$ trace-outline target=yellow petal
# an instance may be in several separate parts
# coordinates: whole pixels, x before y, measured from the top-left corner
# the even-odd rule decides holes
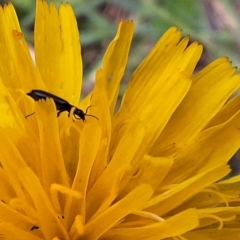
[[[183,145],[188,143],[196,137],[198,133],[202,130],[209,121],[220,109],[231,95],[237,90],[240,85],[240,75],[233,75],[237,69],[231,67],[230,62],[225,58],[221,58],[212,63],[196,75],[193,80],[193,84],[189,91],[173,115],[162,133],[155,144],[156,149],[153,147],[152,154],[171,154],[167,151],[173,143],[177,146],[182,147]],[[178,132],[178,134],[174,133]]]
[[[0,212],[1,210],[0,221],[3,222],[7,222],[19,227],[21,229],[25,231],[29,231],[33,225],[36,225],[36,219],[25,216],[17,211],[18,210],[11,209],[13,208],[9,206],[1,201],[0,204]]]
[[[193,72],[202,52],[202,46],[197,42],[189,43],[189,36],[182,39],[181,32],[175,27],[170,28],[136,70],[132,76],[119,111],[115,115],[114,110],[120,82],[125,70],[133,31],[133,23],[121,21],[115,38],[111,43],[104,57],[103,68],[96,71],[96,84],[91,94],[78,104],[81,87],[82,73],[79,39],[75,17],[69,4],[61,4],[58,11],[53,3],[47,4],[46,0],[37,0],[37,13],[35,29],[36,56],[37,61],[35,66],[31,60],[12,5],[0,10],[0,31],[0,59],[3,63],[0,67],[0,99],[2,116],[0,120],[1,137],[0,142],[0,239],[67,239],[157,239],[183,239],[193,233],[207,239],[209,232],[203,232],[214,228],[213,237],[217,237],[216,231],[229,229],[234,230],[240,228],[239,220],[240,212],[239,189],[240,177],[225,179],[230,170],[227,162],[240,147],[240,125],[239,96],[226,103],[229,96],[240,85],[239,76],[226,58],[218,59],[193,77]],[[64,98],[67,102],[58,103],[56,98],[38,101],[27,96],[26,92],[32,89],[46,89]],[[68,101],[82,110],[86,121],[74,117],[74,108],[68,105]],[[71,108],[69,115],[66,110],[61,116],[56,115],[66,108]]]
[[[19,172],[19,177],[23,185],[28,192],[31,197],[36,209],[38,213],[39,222],[39,226],[46,239],[48,239],[52,238],[56,236],[61,236],[65,238],[65,239],[69,239],[66,231],[63,227],[60,222],[60,220],[57,216],[52,205],[51,204],[45,191],[44,191],[40,182],[36,175],[28,168],[22,168]]]
[[[30,54],[29,49],[19,25],[16,13],[12,5],[9,4],[4,6],[4,8],[0,7],[0,27],[1,31],[0,38],[0,52],[1,50],[0,58],[0,62],[4,63],[9,62],[9,64],[1,64],[0,69],[0,75],[5,86],[10,88],[27,90],[32,87],[38,85],[39,87],[43,85],[41,81],[40,75],[35,67]]]
[[[1,234],[0,237],[3,237],[3,239],[8,240],[19,240],[19,236],[20,237],[25,240],[42,240],[42,238],[30,233],[30,232],[25,231],[20,228],[19,229],[19,225],[14,225],[7,223],[0,223],[0,230]]]
[[[218,125],[225,122],[231,118],[232,116],[236,114],[236,113],[240,108],[240,95],[237,95],[237,96],[233,98],[225,105],[224,106],[210,121],[207,125],[206,128],[210,128],[210,127]]]
[[[195,176],[196,173],[204,172],[206,170],[212,168],[217,165],[222,164],[226,164],[237,150],[239,149],[240,145],[240,132],[239,128],[240,116],[240,111],[226,122],[222,124],[212,128],[206,130],[200,134],[196,140],[190,145],[183,150],[176,158],[175,164],[173,166],[170,172],[165,180],[167,182],[177,182],[187,178],[191,176]]]
[[[125,21],[121,20],[118,29],[117,33],[114,39],[110,44],[107,50],[103,60],[103,69],[106,75],[104,81],[106,85],[109,102],[109,105],[111,113],[112,114],[115,108],[116,101],[119,93],[120,83],[121,80],[125,71],[126,66],[128,58],[129,51],[134,29],[134,25],[132,21]]]
[[[99,146],[98,153],[93,165],[92,173],[89,180],[89,187],[92,186],[102,173],[105,169],[108,161],[108,155],[109,147],[111,139],[111,119],[109,107],[107,94],[106,90],[106,86],[104,81],[105,77],[105,73],[102,69],[98,69],[96,73],[96,80],[93,92],[93,95],[91,103],[95,111],[95,106],[97,106],[96,112],[94,111],[91,113],[99,118],[99,123],[101,126],[102,135],[101,136],[101,141]]]
[[[146,135],[147,142],[150,146],[159,135],[167,123],[172,114],[185,96],[191,85],[191,79],[188,79],[194,68],[187,68],[190,58],[193,65],[197,63],[203,47],[195,43],[194,43],[187,47],[188,39],[186,38],[179,42],[179,32],[173,27],[167,31],[154,48],[134,73],[124,96],[120,110],[115,117],[114,126],[118,125],[124,119],[128,119],[130,116],[144,122],[148,131]]]
[[[41,101],[36,103],[36,115],[38,123],[39,131],[41,164],[41,171],[42,183],[45,190],[48,191],[52,183],[59,183],[69,187],[69,180],[65,168],[64,160],[62,156],[61,147],[59,136],[57,119],[56,115],[55,105],[52,99],[47,99],[47,101]],[[41,120],[45,118],[45,121]]]
[[[84,222],[85,220],[86,196],[89,182],[90,175],[92,170],[93,164],[96,157],[98,148],[99,148],[101,137],[101,132],[100,128],[96,125],[89,124],[84,127],[82,132],[80,141],[83,143],[80,147],[79,152],[79,160],[76,173],[72,185],[72,189],[82,193],[83,197],[82,202],[77,199],[69,198],[66,204],[64,211],[65,220],[68,224],[72,222],[77,214],[80,214]],[[93,137],[89,139],[89,135],[93,135]]]
[[[193,177],[174,186],[163,194],[158,195],[149,201],[147,205],[147,210],[155,213],[159,215],[162,215],[173,209],[178,206],[183,202],[201,190],[205,187],[213,183],[222,177],[223,177],[230,171],[229,167],[224,165],[220,165],[206,171]]]
[[[122,138],[108,166],[103,173],[98,179],[95,184],[90,190],[87,197],[87,209],[90,217],[97,208],[104,202],[104,200],[112,190],[112,188],[115,188],[114,184],[109,184],[109,182],[115,183],[115,184],[119,185],[121,179],[124,172],[127,171],[132,160],[138,150],[141,146],[144,133],[144,129],[137,125],[132,124],[129,130]],[[138,137],[133,145],[132,139],[138,134]],[[128,146],[131,145],[131,148]]]
[[[197,211],[194,209],[189,209],[185,211],[175,215],[166,220],[166,221],[153,224],[147,226],[131,228],[114,228],[104,235],[104,239],[114,239],[119,240],[130,239],[134,239],[138,240],[143,239],[154,240],[165,239],[169,237],[172,237],[180,235],[195,228],[199,225],[197,214]]]
[[[37,5],[35,26],[34,37],[36,57],[36,63],[46,87],[51,92],[67,100],[75,105],[79,102],[82,80],[82,62],[80,52],[79,34],[75,17],[72,9],[69,4],[60,4],[59,12],[52,2],[49,7],[46,1],[37,0]]]
[[[205,239],[206,240],[227,240],[225,239],[232,240],[236,240],[236,236],[240,236],[240,229],[238,228],[225,228],[220,230],[216,229],[204,229],[192,232],[190,232],[184,235],[187,239],[201,240]]]
[[[159,186],[168,173],[172,166],[174,162],[174,159],[170,158],[166,158],[154,157],[148,155],[143,158],[141,162],[138,163],[138,167],[137,172],[133,178],[133,176],[132,170],[127,173],[126,173],[122,181],[121,186],[121,195],[124,195],[136,186],[140,184],[147,183],[152,186],[153,190],[157,190]]]
[[[147,185],[140,185],[140,186],[134,189],[125,197],[111,206],[109,209],[102,214],[86,224],[84,234],[84,238],[87,239],[97,239],[105,232],[112,227],[125,216],[133,211],[141,208],[151,196],[153,192],[151,188]],[[94,231],[91,230],[94,229]]]

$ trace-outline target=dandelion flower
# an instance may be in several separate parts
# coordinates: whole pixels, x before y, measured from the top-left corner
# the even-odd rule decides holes
[[[34,31],[34,39],[36,59],[32,60],[12,4],[0,8],[0,85],[1,111],[0,126],[1,130],[0,175],[0,239],[19,240],[61,239],[72,240],[114,239],[119,240],[134,239],[236,239],[240,234],[240,212],[239,189],[240,177],[224,178],[230,171],[228,161],[240,147],[240,95],[228,101],[229,97],[240,87],[240,76],[226,57],[218,59],[194,75],[194,69],[202,53],[202,46],[197,42],[189,43],[189,37],[182,38],[181,33],[176,27],[172,27],[164,33],[153,49],[133,73],[125,93],[119,110],[115,112],[120,83],[125,70],[134,29],[133,21],[120,21],[116,36],[110,44],[103,59],[102,67],[96,71],[96,79],[94,88],[91,94],[79,103],[82,80],[82,64],[77,26],[70,4],[61,4],[59,9],[43,0],[37,0],[36,19]],[[84,111],[90,106],[88,114],[96,116],[98,120],[86,115],[86,122],[72,119],[74,112],[62,113],[58,118],[54,99],[49,98],[45,101],[36,101],[25,94],[34,89],[40,89],[54,94],[64,99],[70,104]],[[34,112],[27,120],[25,116]]]

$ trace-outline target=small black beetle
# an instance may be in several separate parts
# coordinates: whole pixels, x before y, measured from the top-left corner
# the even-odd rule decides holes
[[[36,101],[42,100],[46,100],[48,98],[52,98],[56,106],[57,111],[57,117],[59,117],[62,112],[67,111],[68,113],[68,117],[70,117],[70,113],[72,108],[75,108],[73,112],[73,114],[75,118],[80,120],[80,118],[83,122],[86,121],[85,117],[88,116],[95,118],[98,120],[98,118],[92,115],[86,113],[91,106],[88,107],[85,112],[82,110],[72,105],[67,101],[55,95],[50,93],[43,90],[37,90],[35,89],[30,92],[26,94]],[[25,117],[26,118],[34,114],[33,112]]]

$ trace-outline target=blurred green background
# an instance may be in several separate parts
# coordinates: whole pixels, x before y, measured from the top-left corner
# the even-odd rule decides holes
[[[190,35],[192,41],[197,40],[204,45],[204,50],[203,55],[197,67],[196,72],[215,59],[222,56],[228,56],[232,61],[234,66],[240,66],[240,0],[234,0],[229,1],[223,0],[201,0],[197,1],[191,0],[112,0],[67,0],[73,7],[81,34],[82,53],[84,66],[84,77],[83,94],[87,94],[93,88],[94,80],[95,70],[100,67],[103,55],[109,43],[115,35],[118,23],[120,19],[127,19],[135,21],[135,33],[129,59],[128,66],[123,81],[120,94],[120,98],[133,71],[136,67],[152,48],[163,32],[173,25],[177,26],[183,30],[183,36]],[[33,46],[33,36],[35,9],[35,0],[10,0],[13,4],[17,12],[24,35],[30,46]],[[240,151],[231,164],[233,168],[233,174],[240,174]],[[52,0],[58,5],[66,0]],[[0,5],[9,1],[0,0]]]

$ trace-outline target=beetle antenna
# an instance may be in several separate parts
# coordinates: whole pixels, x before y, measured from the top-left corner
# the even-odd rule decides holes
[[[89,114],[87,114],[89,108],[92,107],[91,105],[87,107],[86,110],[85,114],[83,115],[88,116],[89,116],[94,118],[98,120],[99,120],[96,116]]]
[[[89,116],[94,118],[98,120],[99,120],[96,116],[88,114],[85,114],[85,116]]]
[[[87,113],[89,108],[93,106],[89,105],[86,109],[85,115],[87,115]]]

